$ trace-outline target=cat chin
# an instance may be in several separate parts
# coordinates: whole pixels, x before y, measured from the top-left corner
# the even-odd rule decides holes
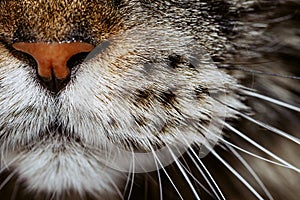
[[[104,194],[112,194],[116,193],[118,184],[122,183],[121,173],[106,166],[98,160],[84,155],[84,150],[75,148],[73,149],[68,149],[64,151],[53,151],[53,149],[47,150],[44,149],[25,152],[17,155],[9,154],[10,162],[14,162],[12,169],[14,174],[18,175],[18,181],[24,183],[26,188],[29,192],[40,193],[53,194],[56,196],[62,196],[68,191],[74,191],[80,195],[84,196],[85,194],[89,194],[97,196]],[[16,156],[13,159],[12,156]]]

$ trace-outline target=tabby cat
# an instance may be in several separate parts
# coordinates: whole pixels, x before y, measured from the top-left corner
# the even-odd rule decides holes
[[[300,199],[300,117],[299,81],[300,77],[300,2],[296,0],[126,0],[0,0],[0,200],[95,199],[173,199]]]

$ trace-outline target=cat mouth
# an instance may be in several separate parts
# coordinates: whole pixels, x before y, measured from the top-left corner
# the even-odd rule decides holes
[[[53,161],[58,162],[62,158],[68,158],[69,160],[78,159],[77,156],[82,155],[81,159],[89,158],[90,159],[95,160],[105,166],[120,172],[130,172],[131,163],[143,163],[135,166],[135,172],[141,173],[150,172],[158,169],[155,159],[160,159],[160,166],[167,166],[174,162],[175,159],[183,155],[190,146],[186,144],[177,144],[162,146],[156,149],[153,148],[151,151],[145,151],[133,149],[129,150],[124,146],[116,144],[106,138],[105,146],[101,144],[97,145],[80,137],[80,134],[78,134],[69,130],[61,124],[55,123],[50,123],[46,130],[39,133],[37,141],[33,138],[24,146],[19,149],[18,153],[26,158],[33,157],[37,155],[47,157],[51,157]]]
[[[48,138],[54,139],[61,142],[74,142],[80,144],[82,144],[82,141],[78,135],[77,137],[78,133],[77,135],[74,131],[71,131],[61,125],[54,124],[50,124],[45,133],[42,132],[43,137]]]
[[[34,137],[30,138],[27,142],[22,144],[23,145],[19,145],[19,151],[26,151],[24,152],[39,150],[37,151],[52,149],[53,152],[64,152],[70,147],[82,148],[86,148],[87,145],[83,143],[81,138],[76,133],[69,130],[61,125],[54,124],[50,124],[46,129],[46,130],[41,131]]]

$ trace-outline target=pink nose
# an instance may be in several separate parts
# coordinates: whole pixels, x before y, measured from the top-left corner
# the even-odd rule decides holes
[[[36,61],[38,65],[38,73],[42,78],[50,80],[53,78],[60,80],[66,79],[70,74],[70,70],[67,66],[67,61],[73,56],[79,53],[90,52],[94,47],[93,45],[86,43],[81,42],[67,43],[31,43],[19,42],[12,45],[17,50],[24,52],[31,55]]]

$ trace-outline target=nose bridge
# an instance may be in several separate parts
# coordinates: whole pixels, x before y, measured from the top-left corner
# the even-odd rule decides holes
[[[67,78],[70,74],[70,70],[67,66],[67,61],[74,55],[84,52],[90,52],[94,47],[93,45],[86,43],[81,42],[65,43],[30,43],[20,42],[12,45],[17,50],[22,51],[31,55],[36,61],[38,65],[38,74],[42,77],[48,79],[52,79],[52,75],[53,76],[58,79],[63,79]]]

